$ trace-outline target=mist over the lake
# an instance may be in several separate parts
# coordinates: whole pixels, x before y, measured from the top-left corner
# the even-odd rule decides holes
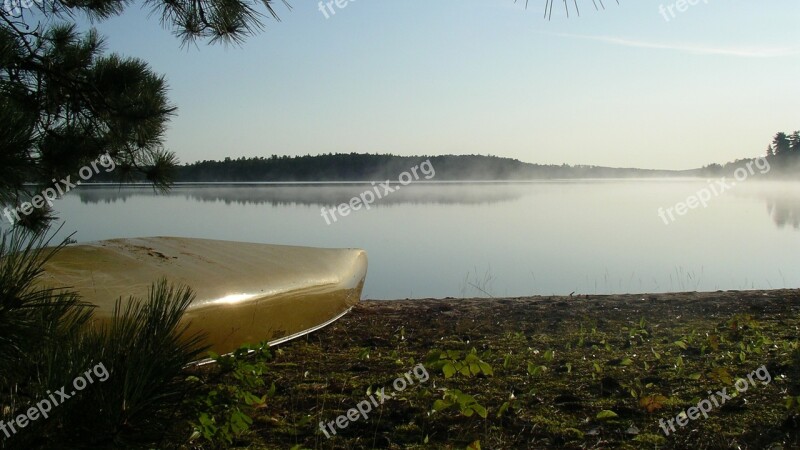
[[[796,270],[800,240],[800,186],[795,182],[751,180],[713,199],[706,208],[695,209],[666,226],[657,212],[709,185],[705,179],[638,179],[634,180],[577,180],[488,183],[414,183],[374,203],[369,210],[354,211],[329,226],[321,216],[321,209],[337,206],[373,186],[368,183],[297,185],[178,185],[165,195],[144,187],[86,187],[65,198],[58,206],[66,223],[62,235],[78,230],[74,238],[81,242],[123,237],[182,235],[187,232],[202,238],[327,247],[357,247],[367,249],[371,266],[364,296],[377,299],[592,294],[786,288],[800,282]],[[164,219],[155,222],[149,219],[155,215]]]

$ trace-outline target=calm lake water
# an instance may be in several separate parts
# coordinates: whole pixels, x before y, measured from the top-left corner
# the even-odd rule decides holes
[[[370,265],[363,298],[380,299],[571,294],[637,293],[694,290],[800,288],[800,183],[747,181],[710,200],[707,208],[695,208],[666,226],[657,209],[672,207],[707,186],[706,180],[583,180],[521,183],[411,184],[374,203],[370,210],[357,210],[329,225],[321,215],[322,207],[332,207],[373,188],[369,185],[212,185],[175,187],[168,195],[157,195],[150,188],[81,186],[55,205],[65,223],[63,235],[74,231],[79,242],[123,237],[175,236],[323,247],[356,247],[368,250]]]

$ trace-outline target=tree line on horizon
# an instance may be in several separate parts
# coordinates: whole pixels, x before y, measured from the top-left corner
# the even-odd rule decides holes
[[[179,166],[176,171],[175,180],[179,182],[282,182],[396,180],[400,174],[429,159],[436,171],[435,180],[514,180],[560,178],[615,177],[674,174],[674,172],[642,169],[633,169],[580,165],[543,165],[522,162],[516,159],[487,155],[401,156],[389,154],[330,153],[321,155],[253,157],[227,158],[221,161],[207,160]]]
[[[767,147],[766,152],[761,158],[766,158],[770,165],[770,175],[775,176],[794,176],[800,169],[800,131],[794,131],[793,133],[779,132],[775,134],[771,142]],[[719,175],[725,173],[731,173],[732,171],[755,158],[747,158],[730,162],[723,165],[719,164],[711,164],[703,168],[703,172],[707,175]]]
[[[330,153],[318,155],[254,157],[226,158],[220,161],[206,160],[178,166],[175,175],[176,182],[283,182],[396,180],[399,174],[428,159],[436,169],[436,180],[473,180],[477,181],[570,178],[600,178],[611,177],[716,175],[729,172],[753,159],[736,160],[725,164],[711,164],[703,168],[681,171],[607,167],[586,165],[547,165],[522,162],[517,159],[487,155],[402,156],[389,154],[365,154],[352,152],[348,153]],[[800,130],[790,134],[785,132],[777,132],[768,146],[765,156],[776,175],[794,174],[800,169]]]

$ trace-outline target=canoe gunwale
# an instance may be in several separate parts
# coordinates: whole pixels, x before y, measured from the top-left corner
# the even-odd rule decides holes
[[[351,312],[353,308],[352,306],[335,317],[323,323],[302,331],[270,341],[267,344],[270,348],[307,335],[324,328],[332,324]],[[203,366],[216,363],[212,358],[205,358],[191,363],[186,367]],[[256,352],[255,350],[249,350],[248,355]],[[234,352],[229,352],[224,355],[231,355]]]

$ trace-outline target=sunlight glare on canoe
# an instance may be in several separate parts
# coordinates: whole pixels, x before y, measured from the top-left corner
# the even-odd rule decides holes
[[[256,297],[258,295],[252,294],[232,294],[209,302],[209,304],[236,304],[241,303],[247,301]]]

